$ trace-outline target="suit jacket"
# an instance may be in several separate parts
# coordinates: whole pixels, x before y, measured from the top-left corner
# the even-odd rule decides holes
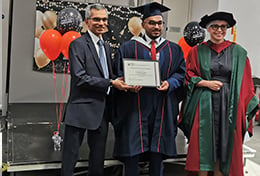
[[[71,78],[70,93],[64,117],[65,124],[81,128],[92,129],[97,129],[101,122],[105,108],[107,95],[107,91],[110,83],[109,79],[105,79],[101,64],[96,49],[90,36],[88,32],[87,32],[79,38],[75,40],[70,44],[69,53],[69,59]],[[112,78],[111,54],[109,46],[105,43],[104,47],[106,52],[107,63],[108,65],[109,77]]]

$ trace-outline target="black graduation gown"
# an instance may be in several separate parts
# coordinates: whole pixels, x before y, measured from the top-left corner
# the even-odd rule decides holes
[[[227,47],[223,47],[224,48],[218,52],[212,48],[211,53],[211,66],[210,64],[211,78],[213,80],[217,80],[222,81],[223,85],[219,91],[212,91],[212,108],[213,122],[212,122],[214,130],[213,135],[214,161],[218,160],[226,162],[227,154],[228,141],[229,127],[229,121],[228,116],[229,104],[230,84],[232,69],[232,52],[235,45],[231,45]],[[220,44],[220,46],[214,44],[210,41],[207,42],[210,48],[212,45],[216,45],[212,47],[218,48],[222,48]]]

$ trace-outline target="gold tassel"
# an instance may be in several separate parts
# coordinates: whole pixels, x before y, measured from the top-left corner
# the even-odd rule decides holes
[[[233,42],[236,42],[237,34],[236,26],[233,26],[231,32],[231,33],[233,36]]]

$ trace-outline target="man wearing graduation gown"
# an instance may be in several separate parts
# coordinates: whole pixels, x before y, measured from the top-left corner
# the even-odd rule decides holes
[[[113,120],[116,142],[115,140],[114,156],[121,159],[125,165],[125,174],[131,176],[138,175],[138,162],[140,154],[149,153],[149,157],[150,165],[149,174],[159,176],[162,172],[162,161],[164,158],[176,156],[176,148],[175,139],[177,132],[177,119],[180,97],[178,92],[184,83],[185,71],[185,62],[181,48],[176,44],[161,37],[163,26],[163,19],[161,13],[169,10],[168,8],[154,2],[134,9],[143,14],[142,20],[142,25],[145,30],[145,36],[134,38],[127,42],[122,44],[117,53],[115,59],[115,74],[118,76],[124,76],[122,64],[124,58],[130,58],[134,60],[142,60],[149,61],[153,59],[159,61],[160,69],[161,84],[159,88],[153,87],[142,87],[138,85],[133,86],[127,92],[121,91],[117,91],[115,95],[115,117]],[[156,45],[153,51],[152,40]]]
[[[180,118],[180,127],[189,140],[189,145],[185,169],[192,172],[188,175],[208,175],[209,170],[215,174],[226,176],[243,176],[243,167],[242,150],[243,138],[246,131],[252,134],[252,128],[250,126],[250,122],[256,112],[258,104],[258,100],[255,95],[251,72],[250,64],[246,50],[239,45],[224,39],[227,28],[234,26],[236,22],[233,18],[232,14],[225,12],[217,12],[209,16],[205,15],[201,20],[200,25],[208,30],[211,36],[210,40],[192,48],[187,59],[187,64],[186,82],[188,91],[184,103]]]

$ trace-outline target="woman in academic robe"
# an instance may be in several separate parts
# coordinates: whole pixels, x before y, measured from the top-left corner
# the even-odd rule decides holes
[[[209,40],[198,45],[192,48],[188,56],[186,64],[187,68],[186,78],[185,82],[187,86],[187,95],[182,107],[179,122],[179,127],[183,130],[189,141],[189,145],[185,169],[189,171],[189,175],[193,175],[206,176],[212,174],[215,176],[243,176],[243,168],[242,147],[244,134],[248,131],[252,135],[252,127],[250,123],[258,107],[259,100],[255,95],[251,72],[250,63],[247,55],[247,51],[238,44],[225,40],[227,29],[235,25],[236,21],[231,13],[225,12],[216,12],[212,14],[202,17],[199,25],[207,30],[210,36]]]

